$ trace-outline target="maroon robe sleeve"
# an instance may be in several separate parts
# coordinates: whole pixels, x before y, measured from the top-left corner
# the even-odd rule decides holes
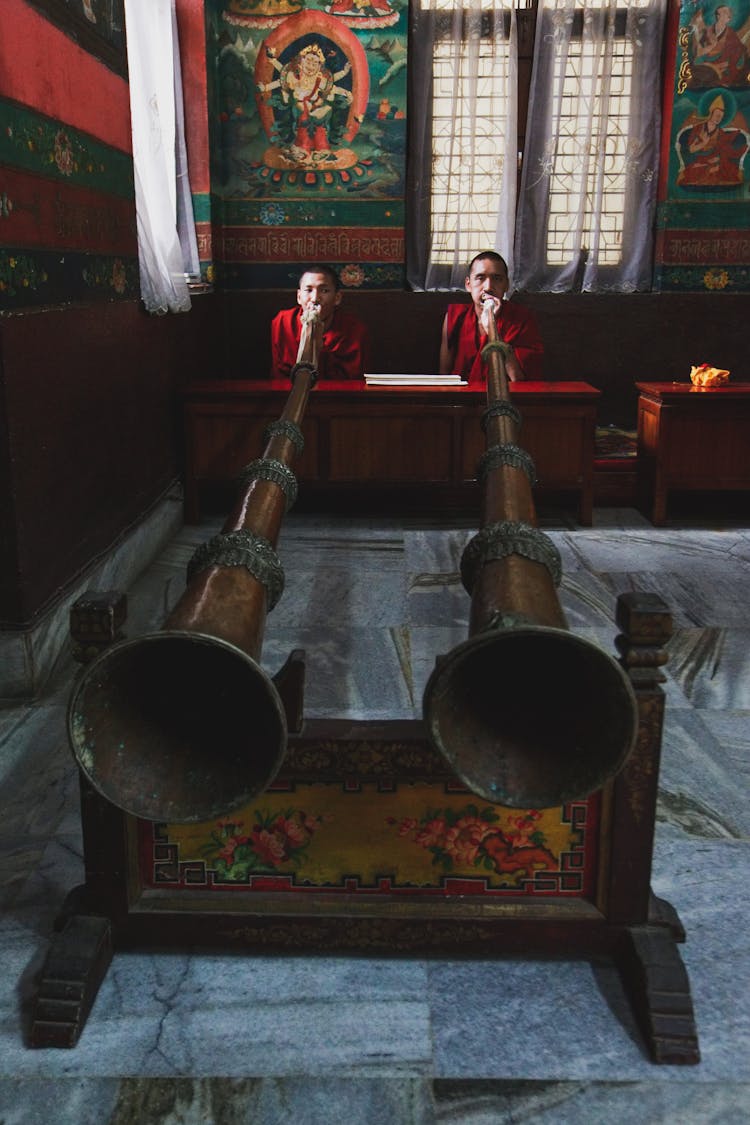
[[[504,301],[498,321],[498,328],[501,339],[512,345],[515,354],[526,380],[535,381],[543,379],[543,344],[535,316],[529,309],[522,305]]]
[[[318,362],[319,374],[322,379],[341,380],[361,379],[370,362],[370,348],[369,333],[365,325],[357,317],[338,306],[335,312],[330,326],[324,334],[323,345]]]
[[[297,359],[300,334],[299,319],[296,315],[300,309],[296,308],[282,310],[274,317],[271,323],[271,378],[288,378],[291,370]]]

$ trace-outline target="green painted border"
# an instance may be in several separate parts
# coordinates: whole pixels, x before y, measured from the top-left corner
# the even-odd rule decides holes
[[[269,289],[296,289],[299,273],[299,263],[276,263],[223,264],[217,262],[214,267],[217,285],[226,291]],[[361,285],[347,287],[351,289],[407,289],[405,265],[401,263],[362,263],[360,267],[364,275]]]
[[[657,208],[656,223],[656,230],[688,229],[693,230],[750,230],[750,201],[719,204],[702,201],[690,202],[668,200],[660,203]]]
[[[8,100],[0,98],[0,163],[50,178],[87,187],[127,199],[134,199],[135,192],[132,156],[93,138],[88,134]]]
[[[337,228],[351,228],[354,234],[358,228],[379,227],[403,227],[405,220],[405,205],[403,200],[368,200],[362,199],[343,202],[312,199],[293,199],[281,196],[273,200],[264,199],[252,200],[248,199],[223,201],[221,211],[223,224],[228,227],[311,226]]]
[[[212,208],[212,197],[210,193],[206,192],[199,193],[193,192],[192,197],[193,214],[195,223],[204,222],[211,222],[213,217]]]
[[[654,290],[658,292],[703,292],[736,294],[750,291],[750,265],[734,266],[681,266],[658,264],[655,268]]]
[[[0,251],[0,309],[6,309],[55,304],[87,299],[108,300],[131,299],[141,297],[138,259],[117,255],[105,255],[66,251],[62,256],[59,251],[38,251],[21,248],[16,249],[3,247]]]

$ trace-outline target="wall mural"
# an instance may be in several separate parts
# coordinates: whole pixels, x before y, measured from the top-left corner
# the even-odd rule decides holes
[[[87,51],[94,55],[120,75],[127,75],[125,37],[124,0],[28,0],[31,4]]]
[[[224,288],[288,288],[296,282],[299,263],[322,261],[337,266],[346,287],[397,288],[404,286],[404,211],[406,136],[407,4],[403,0],[215,0],[207,7],[209,40],[215,52],[212,101],[212,189],[223,226],[221,275]]]
[[[94,298],[117,299],[138,296],[139,287],[132,159],[128,155],[84,133],[30,109],[0,98],[0,309]]]
[[[121,81],[110,82],[101,60],[124,71],[123,0],[68,0],[38,0],[27,9],[27,27],[20,21],[15,26],[16,73],[30,74],[38,68],[40,79],[18,89],[4,73],[0,82],[0,311],[76,301],[133,299],[140,295],[132,156],[122,148],[118,124],[127,112],[127,86]],[[70,77],[64,88],[54,87],[47,73],[42,74],[35,29],[40,24],[38,13],[67,34],[54,36]],[[87,119],[94,122],[96,134],[70,125],[72,104],[83,96],[92,98],[94,109]],[[54,117],[23,100],[37,97],[40,92],[54,95]],[[90,67],[81,67],[79,46],[94,57]],[[119,90],[124,104],[111,104],[111,88]],[[95,83],[100,74],[104,80],[98,88]]]
[[[657,252],[657,283],[662,290],[750,289],[750,49],[750,0],[732,0],[731,4],[683,0],[676,47],[675,74],[666,197],[660,206]]]

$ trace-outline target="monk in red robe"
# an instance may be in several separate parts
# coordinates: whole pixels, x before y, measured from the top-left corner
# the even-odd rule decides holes
[[[301,331],[301,313],[312,306],[319,307],[319,328],[318,374],[320,379],[337,380],[361,379],[369,360],[370,343],[367,327],[355,316],[341,307],[342,294],[338,277],[334,270],[325,265],[310,265],[300,276],[296,307],[283,310],[276,315],[271,324],[272,378],[287,378],[297,360]]]
[[[472,304],[451,304],[444,319],[440,354],[440,374],[458,374],[470,383],[486,382],[486,366],[480,354],[487,341],[487,332],[482,319],[488,313],[484,307],[490,304],[495,316],[499,338],[512,346],[512,353],[506,359],[506,370],[510,380],[541,380],[543,345],[534,315],[524,306],[504,300],[509,286],[508,270],[504,259],[494,251],[486,251],[474,256],[464,285],[472,297]]]

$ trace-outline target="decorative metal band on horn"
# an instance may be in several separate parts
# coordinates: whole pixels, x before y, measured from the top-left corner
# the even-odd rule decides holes
[[[285,511],[289,511],[297,499],[297,480],[291,469],[281,461],[271,458],[263,458],[251,462],[241,470],[238,480],[238,487],[242,488],[246,487],[254,480],[263,480],[274,483],[282,489],[286,499]]]
[[[317,381],[317,365],[306,361],[299,361],[294,364],[290,372],[290,379],[293,385],[298,373],[302,371],[309,371],[311,376],[310,383],[311,387],[315,385]]]
[[[487,363],[492,352],[499,352],[506,358],[513,354],[512,346],[502,341],[498,340],[489,342],[482,348],[481,355],[483,360]]]
[[[477,478],[479,482],[483,483],[488,473],[493,469],[504,466],[508,466],[525,471],[531,485],[536,483],[536,472],[534,462],[530,455],[518,445],[511,443],[490,445],[480,459],[477,468]]]
[[[497,416],[507,416],[514,422],[517,428],[520,428],[522,423],[522,417],[519,411],[511,402],[499,399],[491,403],[483,412],[481,416],[481,429],[486,433],[488,423],[491,418]]]
[[[547,535],[525,522],[504,520],[487,526],[471,539],[464,550],[461,560],[461,576],[464,589],[471,595],[479,571],[485,563],[499,560],[514,555],[520,555],[545,566],[553,579],[555,586],[559,585],[562,577],[562,564],[559,552]]]
[[[188,565],[187,578],[189,583],[201,571],[211,566],[243,567],[265,587],[269,610],[274,608],[283,593],[285,578],[283,568],[275,551],[268,540],[243,529],[217,535],[198,547]]]
[[[278,435],[285,437],[293,443],[297,456],[301,455],[304,450],[305,441],[301,429],[293,422],[283,419],[279,419],[268,424],[264,432],[264,441],[269,441],[273,436]]]

